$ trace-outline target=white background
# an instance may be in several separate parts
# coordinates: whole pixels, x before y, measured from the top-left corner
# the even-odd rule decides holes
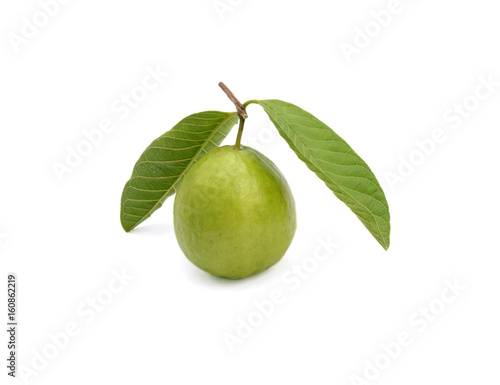
[[[32,369],[38,353],[51,356],[25,383],[42,384],[195,384],[353,384],[352,375],[364,378],[367,361],[383,360],[382,344],[397,340],[400,331],[410,332],[413,342],[370,379],[384,385],[500,383],[498,368],[500,335],[498,238],[500,207],[498,197],[499,85],[476,106],[475,93],[481,78],[500,82],[500,31],[498,2],[490,0],[402,0],[386,26],[377,28],[372,11],[388,10],[388,1],[295,1],[233,0],[230,9],[218,15],[212,0],[180,1],[73,0],[61,6],[34,35],[15,48],[12,34],[21,34],[27,19],[45,23],[38,1],[2,1],[0,23],[4,38],[0,47],[0,233],[2,321],[6,316],[6,273],[16,272],[19,283],[19,364]],[[135,162],[146,146],[188,114],[206,110],[233,111],[233,106],[216,84],[223,80],[241,100],[277,98],[297,104],[330,125],[367,161],[385,189],[392,215],[392,245],[386,253],[350,211],[302,164],[279,136],[258,106],[249,107],[243,143],[252,143],[282,169],[294,193],[298,212],[298,229],[293,243],[282,262],[260,275],[240,281],[218,280],[197,269],[183,256],[174,238],[172,213],[173,197],[146,223],[130,234],[123,232],[119,220],[120,195]],[[98,128],[100,120],[110,118],[117,127],[60,181],[53,169],[54,161],[64,164],[67,152],[85,140],[84,131]],[[232,353],[223,339],[256,310],[254,302],[268,299],[275,288],[287,297]],[[125,120],[110,108],[116,99],[142,83],[148,69],[159,67],[169,74]],[[320,239],[330,239],[340,246],[295,290],[281,278],[295,266],[311,262]],[[428,155],[419,155],[416,141],[428,140],[437,127],[447,135]],[[368,44],[347,58],[340,46],[353,43],[363,29],[372,28]],[[109,300],[105,290],[117,271],[135,277]],[[68,324],[76,324],[81,332],[54,351],[50,336],[60,334]],[[440,296],[448,280],[466,286],[452,302],[441,308]],[[447,122],[443,116],[465,99],[471,110],[470,117]],[[86,300],[99,295],[110,302],[92,320]],[[394,185],[387,178],[411,158],[418,164]],[[439,313],[424,331],[420,311],[431,303]],[[0,357],[7,357],[6,332],[2,332]],[[6,369],[2,363],[0,383],[7,383]],[[235,129],[225,143],[234,143]]]

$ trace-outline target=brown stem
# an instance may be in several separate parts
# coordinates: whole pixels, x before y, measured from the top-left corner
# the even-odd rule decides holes
[[[241,119],[245,119],[249,117],[248,116],[246,110],[235,96],[223,82],[220,82],[219,85],[229,98],[235,105],[238,113]]]

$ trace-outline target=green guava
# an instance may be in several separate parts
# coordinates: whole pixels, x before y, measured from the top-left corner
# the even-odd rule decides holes
[[[223,146],[210,151],[192,166],[185,175],[176,192],[174,207],[174,223],[175,233],[180,247],[188,259],[199,268],[213,275],[233,279],[240,279],[262,272],[279,261],[284,255],[291,243],[296,229],[296,218],[295,203],[290,189],[284,177],[277,167],[265,156],[252,148],[246,147],[235,149],[231,146]]]

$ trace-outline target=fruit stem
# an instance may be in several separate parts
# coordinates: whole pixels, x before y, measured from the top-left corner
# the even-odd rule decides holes
[[[235,96],[223,82],[219,82],[220,87],[226,94],[231,101],[235,104],[239,118],[239,128],[237,136],[236,142],[233,148],[235,150],[241,150],[241,140],[245,121],[248,117],[247,113],[244,107]],[[248,102],[244,104],[248,105]]]
[[[233,150],[241,150],[241,140],[243,132],[244,125],[246,120],[240,117],[239,123],[239,127],[237,137],[236,142],[233,148]]]

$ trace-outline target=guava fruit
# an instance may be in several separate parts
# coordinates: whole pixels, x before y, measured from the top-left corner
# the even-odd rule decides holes
[[[282,174],[272,161],[254,149],[241,146],[238,150],[229,145],[212,149],[189,169],[177,188],[174,206],[174,228],[179,245],[186,256],[193,264],[212,275],[233,279],[240,279],[262,272],[279,261],[290,246],[296,230],[296,215],[294,198],[287,182]]]

